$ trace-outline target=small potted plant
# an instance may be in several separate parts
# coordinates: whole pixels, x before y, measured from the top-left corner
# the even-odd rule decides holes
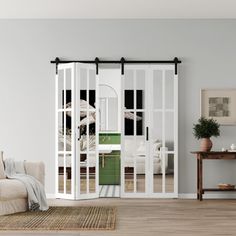
[[[220,125],[217,122],[217,121],[211,118],[209,119],[202,117],[198,120],[198,123],[193,125],[193,133],[194,135],[198,140],[201,139],[200,147],[200,151],[208,152],[211,150],[212,146],[212,142],[210,139],[213,135],[213,137],[217,137],[220,135],[220,131],[219,129]]]

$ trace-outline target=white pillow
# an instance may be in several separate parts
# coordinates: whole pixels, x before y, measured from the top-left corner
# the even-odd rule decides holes
[[[137,150],[137,155],[146,155],[146,151],[144,142],[140,142],[140,144]]]
[[[153,149],[154,153],[160,151],[158,150],[162,147],[162,143],[159,142],[158,144],[157,142],[153,144]]]
[[[6,179],[6,175],[4,169],[3,156],[3,152],[1,152],[0,155],[0,179]]]

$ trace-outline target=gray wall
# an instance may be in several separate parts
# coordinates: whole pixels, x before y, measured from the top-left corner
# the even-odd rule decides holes
[[[171,59],[177,55],[183,62],[179,69],[180,80],[179,86],[179,193],[195,193],[196,173],[196,163],[189,151],[198,149],[199,143],[192,136],[192,125],[198,119],[200,102],[199,94],[200,88],[227,88],[236,87],[235,69],[236,61],[236,20],[230,20],[130,20],[4,20],[0,20],[0,106],[1,110],[0,121],[0,149],[5,151],[6,156],[28,160],[43,160],[46,164],[46,189],[48,193],[54,193],[54,174],[55,170],[54,163],[54,77],[55,67],[48,62],[58,56],[67,59],[92,59],[96,56],[106,59],[125,57],[132,59]],[[236,163],[228,161],[207,162],[207,171],[205,180],[208,185],[220,182],[236,182]],[[214,149],[230,146],[231,143],[236,143],[235,126],[221,127],[221,137],[214,139]]]

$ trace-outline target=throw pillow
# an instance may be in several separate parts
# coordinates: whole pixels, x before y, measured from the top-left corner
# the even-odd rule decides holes
[[[3,156],[3,152],[0,152],[0,179],[6,179],[6,177],[4,169]]]

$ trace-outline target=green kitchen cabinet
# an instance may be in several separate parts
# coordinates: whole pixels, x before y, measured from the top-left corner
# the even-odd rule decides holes
[[[115,151],[109,154],[104,154],[104,156],[101,154],[99,157],[99,185],[120,185],[120,152]]]

